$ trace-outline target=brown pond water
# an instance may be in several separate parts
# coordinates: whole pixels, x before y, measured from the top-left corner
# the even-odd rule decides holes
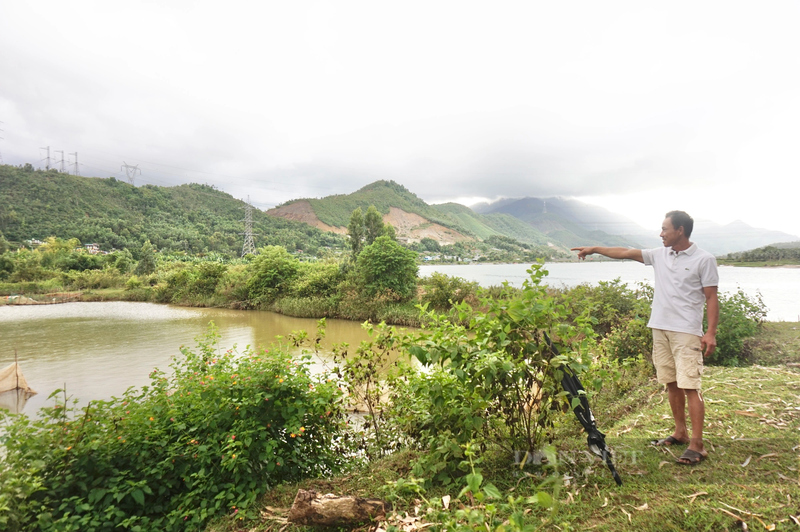
[[[141,386],[149,383],[148,375],[155,366],[167,371],[172,356],[180,355],[179,346],[196,346],[195,338],[207,332],[209,321],[215,322],[222,337],[220,344],[225,350],[236,344],[241,352],[247,345],[268,347],[277,342],[276,335],[284,336],[296,330],[306,330],[311,336],[316,332],[317,320],[288,317],[270,312],[188,308],[148,303],[124,302],[108,302],[88,303],[79,302],[51,305],[21,306],[0,306],[0,369],[13,362],[16,349],[21,368],[30,386],[39,393],[25,400],[14,392],[0,393],[0,407],[31,414],[48,403],[47,397],[55,390],[66,386],[67,394],[80,400],[80,405],[92,400],[119,396],[130,386]],[[327,320],[326,337],[322,344],[323,350],[329,352],[332,345],[346,342],[354,347],[369,337],[359,323],[342,320]]]

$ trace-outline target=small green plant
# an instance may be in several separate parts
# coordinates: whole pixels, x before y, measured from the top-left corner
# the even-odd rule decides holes
[[[558,507],[556,503],[560,486],[556,470],[534,489],[533,495],[523,497],[504,494],[493,484],[486,481],[478,465],[480,461],[478,446],[473,441],[463,446],[464,465],[470,471],[463,479],[465,484],[456,498],[458,504],[451,505],[451,498],[447,496],[443,498],[441,504],[435,504],[425,498],[424,482],[414,477],[404,478],[388,483],[385,489],[390,500],[403,500],[409,495],[417,497],[425,504],[425,511],[421,512],[431,529],[437,531],[484,532],[533,532],[546,526],[548,522],[525,520],[532,508],[551,509],[550,517],[551,521],[557,514]],[[556,465],[556,454],[553,446],[544,449],[550,464]],[[400,530],[397,526],[390,525],[387,531],[396,532]],[[548,487],[553,487],[554,495],[547,492]]]
[[[385,381],[391,364],[400,354],[401,340],[397,330],[382,323],[376,327],[366,322],[363,326],[371,337],[370,341],[362,341],[354,353],[350,353],[348,344],[340,344],[333,348],[333,359],[337,366],[334,370],[343,380],[347,388],[351,406],[354,410],[365,409],[366,413],[363,422],[359,447],[371,461],[397,449],[401,443],[391,431],[386,415],[388,389]]]
[[[547,273],[541,264],[536,264],[529,271],[530,277],[520,290],[507,289],[499,298],[480,297],[481,308],[477,310],[463,303],[454,307],[459,314],[456,322],[434,312],[426,311],[426,331],[411,339],[407,345],[408,351],[426,366],[436,366],[465,388],[471,391],[486,405],[454,425],[424,432],[420,435],[433,444],[440,445],[439,434],[447,427],[459,444],[478,438],[483,446],[498,446],[508,452],[516,451],[534,453],[546,443],[556,417],[562,415],[561,407],[565,393],[561,387],[561,366],[568,365],[579,375],[589,365],[588,350],[593,333],[585,315],[577,317],[578,327],[568,323],[569,309],[550,294],[542,281]],[[430,401],[434,406],[444,403],[447,392],[443,388],[429,387]],[[561,347],[559,356],[549,348],[548,337],[554,339]],[[466,402],[477,406],[479,402],[470,399]]]

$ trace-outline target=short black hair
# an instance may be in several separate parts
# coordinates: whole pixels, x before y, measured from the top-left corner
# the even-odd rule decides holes
[[[677,210],[666,213],[665,217],[670,219],[673,226],[676,230],[680,227],[684,227],[684,232],[687,238],[691,237],[694,221],[690,215],[683,211],[678,211]]]

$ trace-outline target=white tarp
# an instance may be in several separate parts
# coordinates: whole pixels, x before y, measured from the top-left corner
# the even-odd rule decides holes
[[[0,370],[0,392],[11,391],[11,390],[20,389],[28,393],[33,394],[38,393],[30,388],[19,366],[15,361],[6,367]]]

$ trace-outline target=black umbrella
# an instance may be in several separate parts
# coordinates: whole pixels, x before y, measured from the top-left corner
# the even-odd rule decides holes
[[[611,452],[605,445],[605,435],[598,429],[582,384],[571,367],[565,365],[560,368],[563,373],[561,382],[564,389],[568,393],[567,400],[576,417],[587,433],[587,443],[590,451],[599,457],[606,463],[617,485],[622,485],[622,481],[613,464]],[[553,354],[559,354],[557,349],[550,339],[545,337]],[[576,397],[580,402],[573,407],[573,401]]]

